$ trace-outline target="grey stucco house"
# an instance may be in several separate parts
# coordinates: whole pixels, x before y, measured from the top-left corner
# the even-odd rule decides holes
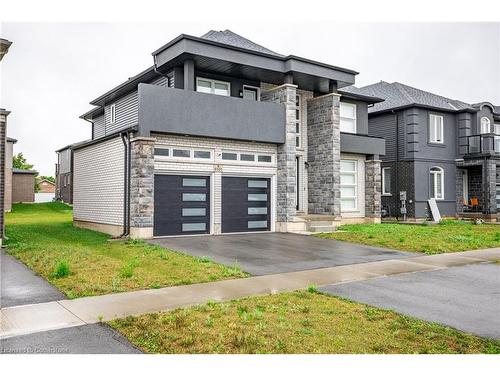
[[[382,204],[391,216],[401,216],[399,191],[407,191],[406,207],[410,218],[424,218],[429,216],[428,199],[434,197],[443,216],[478,217],[495,221],[500,213],[500,107],[487,102],[471,104],[441,96],[396,82],[390,84],[384,81],[358,89],[353,87],[347,90],[366,95],[372,95],[383,98],[383,102],[377,103],[369,109],[369,131],[371,135],[384,137],[386,141],[386,154],[382,156]]]
[[[380,222],[380,156],[385,154],[385,139],[369,135],[368,107],[383,100],[373,96],[343,90],[355,83],[355,71],[291,55],[281,55],[232,32],[226,30],[209,32],[201,37],[181,35],[152,53],[154,65],[90,102],[95,107],[80,117],[91,123],[92,140],[71,147],[74,219],[75,225],[118,235],[146,238],[156,236],[267,231],[297,232],[307,230],[330,230],[341,222]]]

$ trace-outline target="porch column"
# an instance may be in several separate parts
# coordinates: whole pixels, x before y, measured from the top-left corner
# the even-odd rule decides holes
[[[335,92],[307,100],[308,151],[308,206],[309,214],[333,215],[339,221],[341,216],[340,201],[340,126],[339,111],[340,95]]]
[[[497,213],[496,202],[496,169],[497,167],[495,161],[490,159],[485,159],[483,166],[483,175],[484,197],[484,209],[486,214],[494,215]]]
[[[130,236],[133,238],[149,238],[153,236],[154,206],[154,152],[155,138],[143,137],[131,138],[131,151],[130,214]]]
[[[296,214],[296,195],[295,188],[296,180],[295,162],[296,152],[296,130],[295,126],[296,116],[296,85],[286,83],[282,85],[261,93],[261,100],[284,104],[286,113],[285,136],[285,144],[278,145],[277,156],[277,210],[276,215],[278,224],[277,231],[287,231],[292,229],[288,222],[292,222]]]
[[[379,159],[378,155],[370,155],[365,162],[365,217],[374,218],[376,222],[380,222],[381,214],[381,162]]]
[[[456,166],[456,179],[455,177],[456,183],[456,213],[459,214],[463,212],[464,202],[464,193],[463,189],[464,179],[464,171],[465,169],[458,166]]]

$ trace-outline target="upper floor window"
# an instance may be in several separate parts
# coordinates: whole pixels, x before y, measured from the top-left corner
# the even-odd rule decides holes
[[[487,134],[491,132],[491,124],[490,119],[486,117],[482,117],[480,121],[480,133],[483,134]]]
[[[109,122],[110,124],[114,124],[116,121],[116,106],[115,104],[111,104],[109,108]]]
[[[230,96],[230,83],[228,82],[214,80],[210,79],[202,78],[197,78],[196,83],[196,91],[200,92],[213,94],[225,96]]]
[[[432,143],[443,143],[443,116],[435,115],[430,113],[429,118],[429,142]]]
[[[296,107],[295,111],[296,115],[295,114],[296,142],[296,147],[299,148],[301,147],[301,131],[302,117],[301,104],[302,100],[300,95],[296,95]]]
[[[260,101],[260,89],[257,87],[250,86],[244,85],[242,94],[243,99],[251,100],[256,101]]]
[[[391,171],[390,167],[386,167],[382,168],[382,195],[391,195]]]
[[[440,199],[444,199],[444,173],[442,168],[438,167],[431,167],[430,170],[430,198]]]
[[[500,135],[500,123],[495,123],[494,126],[494,131],[496,135]]]
[[[356,133],[356,105],[351,103],[340,102],[340,132]]]

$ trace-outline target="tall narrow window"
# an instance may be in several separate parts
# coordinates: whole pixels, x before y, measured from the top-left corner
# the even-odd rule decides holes
[[[302,120],[301,101],[301,97],[300,95],[296,95],[296,111],[295,109],[296,115],[296,120],[295,124],[296,128],[296,146],[297,148],[301,147],[301,126]]]
[[[243,93],[243,99],[245,99],[255,101],[260,101],[260,89],[256,87],[248,86],[244,85],[242,95]]]
[[[443,142],[443,116],[435,115],[430,113],[429,118],[429,142],[432,143],[438,143],[442,144]]]
[[[491,132],[491,124],[490,119],[486,117],[482,117],[480,123],[480,133],[483,134],[487,134]]]
[[[391,195],[391,171],[390,167],[385,167],[383,168],[382,169],[382,194],[385,195]]]
[[[430,198],[440,199],[444,199],[444,173],[442,168],[436,167],[432,167],[430,170]]]
[[[341,206],[341,211],[353,211],[357,209],[357,160],[341,160],[340,165],[340,184]]]
[[[340,102],[340,131],[350,133],[356,133],[356,105],[350,103]]]
[[[109,108],[109,122],[110,124],[114,124],[116,121],[116,108],[115,104],[111,104]]]

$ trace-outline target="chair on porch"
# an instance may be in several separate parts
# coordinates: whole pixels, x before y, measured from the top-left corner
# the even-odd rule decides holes
[[[471,196],[470,201],[468,204],[464,199],[464,209],[465,207],[468,211],[472,211],[475,212],[480,211],[479,201],[477,197],[472,197]]]

